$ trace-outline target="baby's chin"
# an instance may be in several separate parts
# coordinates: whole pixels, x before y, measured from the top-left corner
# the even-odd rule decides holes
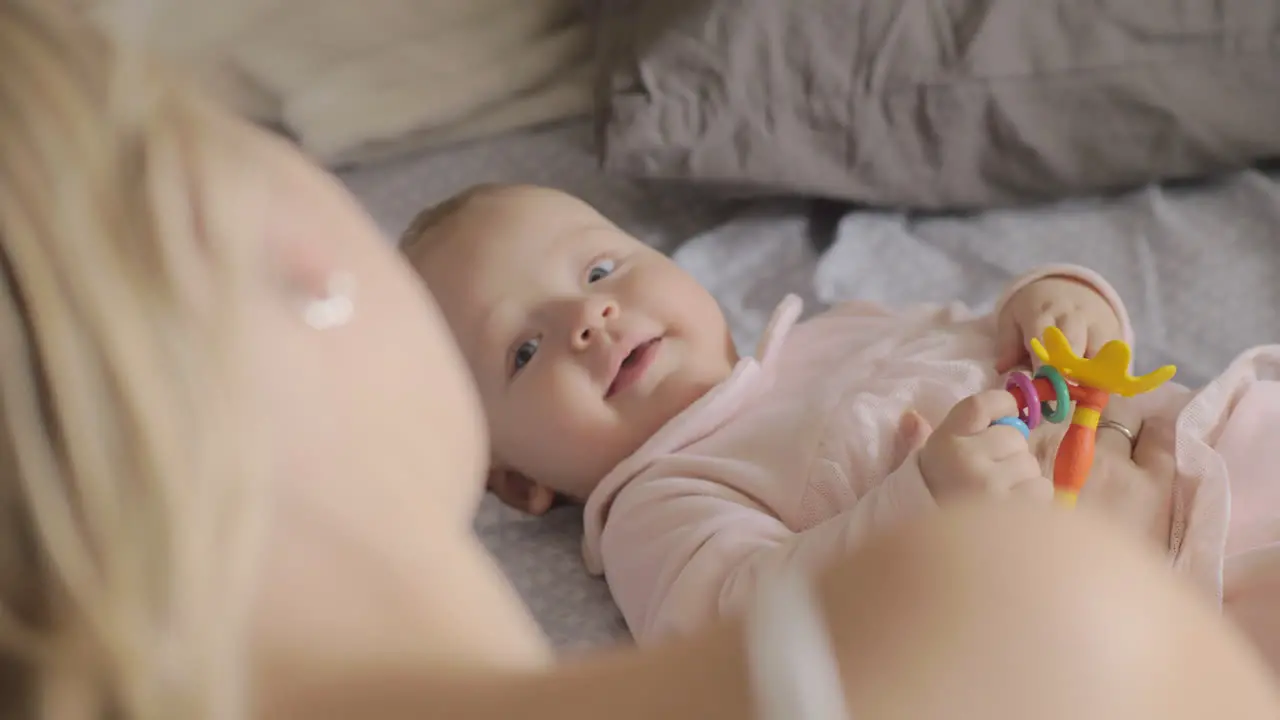
[[[554,454],[560,458],[573,458],[557,467],[560,482],[553,484],[561,494],[582,503],[618,467],[642,449],[653,436],[705,394],[706,390],[690,383],[686,389],[681,383],[657,388],[652,396],[627,398],[624,403],[609,410],[611,417],[594,431],[574,442],[567,443]]]
[[[580,462],[562,468],[560,475],[563,481],[557,484],[559,493],[576,502],[582,503],[622,464],[636,453],[649,438],[649,433],[638,436],[629,434],[609,439],[597,438],[594,443],[594,451],[581,452],[576,456]],[[572,451],[566,449],[566,454]]]
[[[583,468],[566,496],[580,503],[585,503],[592,493],[622,464],[635,453],[635,449],[600,455],[589,469]]]

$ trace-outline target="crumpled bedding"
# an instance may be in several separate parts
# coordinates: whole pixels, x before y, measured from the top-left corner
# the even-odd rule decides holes
[[[1280,154],[1280,3],[1275,0],[832,0],[592,0],[597,9],[601,153],[606,168],[645,177],[692,180],[794,195],[822,196],[882,207],[921,209],[988,209],[1133,188],[1153,181],[1237,170]]]

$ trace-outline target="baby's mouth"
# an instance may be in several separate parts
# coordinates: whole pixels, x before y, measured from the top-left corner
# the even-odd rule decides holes
[[[621,361],[614,378],[607,389],[605,397],[608,398],[624,390],[641,378],[656,356],[656,349],[661,337],[651,339],[638,345]]]

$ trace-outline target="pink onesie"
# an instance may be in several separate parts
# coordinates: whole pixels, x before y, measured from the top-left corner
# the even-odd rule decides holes
[[[815,570],[860,544],[868,534],[937,507],[921,476],[916,451],[920,441],[899,431],[905,411],[915,410],[934,426],[964,397],[997,386],[995,320],[1006,299],[1029,282],[1052,275],[1072,276],[1097,288],[1119,313],[1126,341],[1133,342],[1129,318],[1115,290],[1094,272],[1074,266],[1053,266],[1019,278],[1006,291],[991,315],[977,316],[961,305],[916,307],[899,312],[860,302],[848,303],[798,325],[801,301],[790,296],[777,307],[754,356],[740,360],[730,377],[672,420],[606,477],[586,502],[584,556],[590,571],[603,574],[633,634],[640,643],[696,628],[715,618],[743,610],[755,588],[795,562]],[[1276,542],[1277,482],[1265,476],[1267,467],[1280,467],[1280,451],[1270,447],[1271,459],[1254,463],[1259,436],[1280,421],[1280,403],[1274,398],[1280,375],[1280,346],[1242,355],[1223,376],[1197,394],[1173,386],[1151,394],[1152,413],[1168,423],[1146,421],[1144,428],[1167,433],[1177,458],[1169,557],[1220,595],[1229,521],[1228,465],[1243,464],[1251,489],[1248,550]],[[1236,462],[1214,449],[1237,437]],[[1234,413],[1252,399],[1256,407],[1239,423]]]

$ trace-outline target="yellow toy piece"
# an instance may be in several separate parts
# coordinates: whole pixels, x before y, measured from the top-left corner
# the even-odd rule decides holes
[[[1046,328],[1044,345],[1037,339],[1031,339],[1031,349],[1042,364],[1054,366],[1065,377],[1082,386],[1130,397],[1151,391],[1173,378],[1176,372],[1176,366],[1167,365],[1140,377],[1130,376],[1129,371],[1132,356],[1129,346],[1121,340],[1111,340],[1102,347],[1095,357],[1088,359],[1082,358],[1073,352],[1067,339],[1060,329],[1051,326]]]

